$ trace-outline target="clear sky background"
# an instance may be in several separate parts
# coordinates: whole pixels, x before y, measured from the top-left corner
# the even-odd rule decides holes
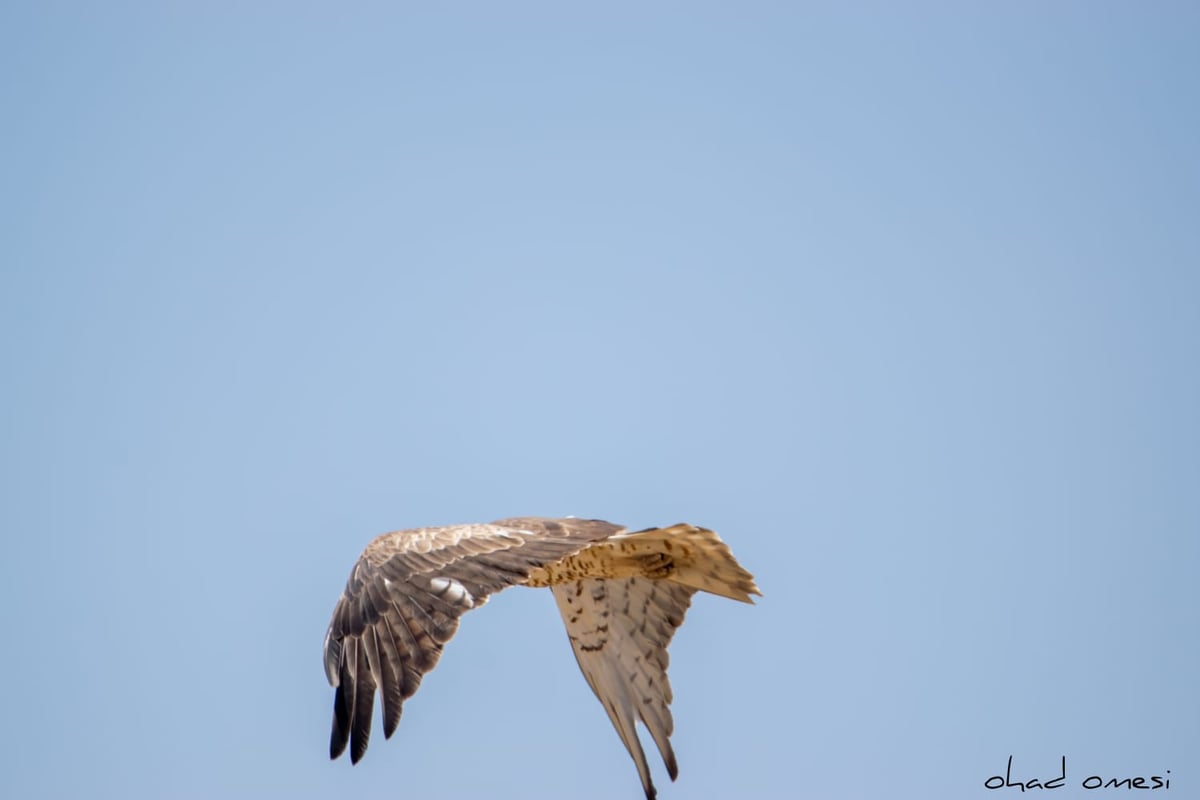
[[[1053,777],[1068,757],[1067,797],[1128,796],[1078,787],[1085,777],[1171,776],[1171,797],[1200,797],[1200,16],[1192,3],[884,4],[560,4],[239,4],[6,2],[0,10],[0,348],[4,383],[0,432],[4,724],[0,726],[0,794],[7,798],[640,797],[635,769],[576,667],[549,591],[510,590],[470,616],[386,743],[379,732],[360,766],[326,758],[332,696],[321,667],[321,636],[352,564],[369,539],[389,529],[527,515],[592,515],[639,527],[689,521],[718,529],[765,591],[755,608],[701,595],[672,647],[679,782],[654,765],[661,798],[1011,798],[983,787],[1012,754],[1021,778]]]

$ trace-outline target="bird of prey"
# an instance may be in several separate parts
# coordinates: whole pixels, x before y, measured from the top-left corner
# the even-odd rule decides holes
[[[714,531],[687,524],[629,532],[622,526],[600,520],[533,518],[511,518],[492,523],[420,528],[384,534],[371,542],[353,568],[334,613],[324,641],[324,668],[335,693],[330,755],[335,760],[350,746],[352,764],[361,760],[368,746],[375,693],[380,691],[385,737],[390,737],[400,721],[402,702],[415,693],[424,674],[434,668],[465,611],[482,606],[491,594],[513,585],[551,588],[579,666],[634,761],[647,799],[657,796],[634,724],[640,720],[656,743],[672,781],[679,772],[669,739],[673,730],[667,648],[697,590],[748,603],[761,591]]]

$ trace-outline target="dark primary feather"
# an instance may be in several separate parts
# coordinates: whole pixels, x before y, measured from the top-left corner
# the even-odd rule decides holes
[[[352,762],[357,763],[367,751],[376,688],[382,695],[385,737],[391,737],[399,723],[403,701],[417,692],[422,676],[436,666],[443,648],[457,630],[461,614],[482,604],[492,593],[525,580],[533,569],[562,559],[622,530],[620,526],[594,520],[519,518],[490,524],[418,529],[387,534],[370,543],[352,570],[325,637],[325,667],[330,684],[336,687],[330,745],[330,758],[340,757],[349,743]]]

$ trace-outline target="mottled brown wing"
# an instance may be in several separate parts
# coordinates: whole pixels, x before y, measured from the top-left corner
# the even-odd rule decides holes
[[[669,581],[635,577],[622,579],[583,579],[551,587],[582,673],[606,711],[635,764],[648,800],[656,796],[647,761],[634,727],[640,719],[656,743],[672,781],[679,773],[670,740],[674,725],[670,707],[672,692],[666,672],[669,662],[667,649],[675,631],[682,623],[696,589]]]
[[[336,688],[330,747],[330,758],[338,758],[350,743],[352,762],[357,763],[367,750],[376,689],[381,691],[385,737],[390,737],[398,725],[403,701],[415,693],[424,674],[436,666],[444,646],[456,632],[461,614],[484,603],[489,595],[508,586],[522,583],[533,569],[575,553],[622,530],[620,526],[593,520],[522,518],[487,524],[418,529],[385,534],[372,542],[355,565],[336,607],[325,638],[324,663],[329,683]]]

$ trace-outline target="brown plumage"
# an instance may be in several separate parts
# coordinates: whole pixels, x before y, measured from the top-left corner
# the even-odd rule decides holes
[[[715,532],[685,524],[634,532],[601,520],[518,518],[489,523],[415,529],[384,534],[370,543],[352,570],[325,637],[324,662],[328,681],[336,688],[330,748],[331,759],[340,756],[349,744],[352,763],[360,760],[368,747],[375,693],[381,691],[384,737],[390,737],[398,725],[403,701],[415,693],[424,674],[436,666],[443,647],[456,632],[461,613],[484,604],[490,594],[512,585],[552,588],[579,666],[634,760],[647,798],[656,794],[634,724],[640,719],[654,739],[673,781],[679,772],[669,739],[673,729],[667,648],[697,589],[748,603],[760,591]]]

